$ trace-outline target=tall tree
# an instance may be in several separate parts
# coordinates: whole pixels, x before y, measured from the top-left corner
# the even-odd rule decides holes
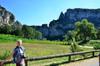
[[[85,41],[96,38],[96,33],[97,33],[96,29],[93,24],[86,19],[84,19],[80,22],[76,22],[75,24],[76,28],[75,30],[77,31],[77,36],[80,36],[80,40],[81,38],[84,42]]]

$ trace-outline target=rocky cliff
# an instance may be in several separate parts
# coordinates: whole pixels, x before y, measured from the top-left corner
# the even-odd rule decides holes
[[[38,26],[38,29],[35,25],[35,28],[42,32],[44,36],[45,37],[49,39],[51,38],[52,40],[55,36],[57,40],[58,37],[58,39],[63,37],[60,37],[65,34],[67,30],[71,30],[75,28],[74,23],[78,21],[81,21],[83,19],[88,19],[88,21],[92,22],[95,26],[96,28],[100,28],[100,9],[85,9],[78,8],[74,9],[68,9],[64,14],[62,11],[58,19],[56,20],[51,21],[48,27],[46,24],[41,25],[43,26]]]
[[[14,15],[10,12],[5,9],[4,7],[0,6],[0,26],[5,24],[9,25],[13,23],[15,19]]]

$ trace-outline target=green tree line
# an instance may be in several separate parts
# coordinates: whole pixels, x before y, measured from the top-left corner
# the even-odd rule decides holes
[[[34,28],[31,27],[27,25],[20,25],[22,24],[18,21],[16,21],[15,24],[11,25],[5,24],[6,25],[1,25],[0,28],[0,34],[9,34],[19,36],[30,39],[42,39],[42,33],[38,31]]]

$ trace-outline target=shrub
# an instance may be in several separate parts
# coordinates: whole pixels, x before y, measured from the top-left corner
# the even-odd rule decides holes
[[[95,44],[94,47],[94,49],[100,49],[100,45],[99,44]]]
[[[6,50],[1,54],[0,55],[0,60],[4,60],[8,58],[9,56],[10,58],[11,52],[7,50]]]
[[[77,52],[82,51],[82,50],[76,42],[72,42],[70,48],[72,52]]]

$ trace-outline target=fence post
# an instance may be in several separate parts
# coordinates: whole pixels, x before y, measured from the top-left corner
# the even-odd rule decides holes
[[[25,60],[25,66],[28,66],[28,62],[29,61]]]
[[[96,56],[95,55],[95,52],[93,50],[92,54],[93,56],[92,57]]]
[[[71,62],[71,55],[69,55],[68,58],[68,62]]]
[[[0,61],[0,66],[3,66],[3,61]]]

